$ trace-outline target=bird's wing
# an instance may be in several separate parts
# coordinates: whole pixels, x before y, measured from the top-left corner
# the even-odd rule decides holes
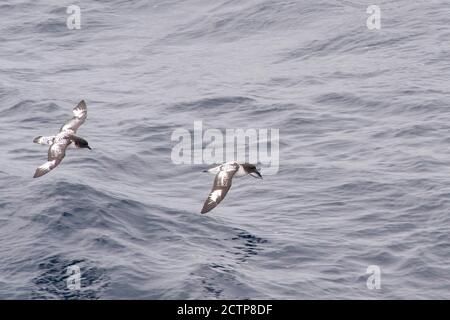
[[[224,198],[229,190],[232,184],[232,178],[239,168],[239,164],[232,164],[230,165],[226,165],[222,166],[220,171],[216,175],[212,189],[202,208],[201,213],[204,214],[210,211],[216,207]]]
[[[37,178],[42,176],[54,169],[62,161],[65,156],[65,151],[68,146],[72,140],[64,138],[57,141],[51,145],[48,151],[48,161],[36,169],[35,173],[34,178]]]
[[[39,136],[35,138],[34,138],[33,142],[39,144],[48,145],[52,145],[54,140],[55,136],[46,136],[48,137],[43,136]]]
[[[61,127],[60,132],[65,131],[71,131],[72,133],[76,133],[76,132],[80,126],[84,123],[87,117],[87,107],[84,100],[82,100],[73,110],[74,117]]]

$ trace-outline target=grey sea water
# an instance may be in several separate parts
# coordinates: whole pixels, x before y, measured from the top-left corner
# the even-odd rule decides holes
[[[337,299],[450,299],[450,89],[450,10],[447,1],[289,1],[245,0],[131,1],[1,0],[0,11],[0,299],[214,299],[218,298]],[[208,215],[198,214],[212,184],[212,177],[201,172],[207,165],[175,165],[171,160],[171,133],[178,128],[193,129],[193,122],[202,120],[205,128],[280,128],[280,170],[262,181],[249,178],[236,181],[226,199]],[[89,107],[88,119],[78,132],[95,150],[69,151],[61,166],[40,179],[32,179],[35,168],[46,161],[46,148],[32,143],[34,136],[54,134],[71,115],[71,109],[83,98]],[[366,8],[373,3],[381,7],[381,30],[368,30]],[[67,5],[81,6],[81,30],[67,29]],[[81,272],[81,290],[67,288],[67,267],[78,265]],[[366,284],[370,264],[381,268],[381,289],[369,290]]]

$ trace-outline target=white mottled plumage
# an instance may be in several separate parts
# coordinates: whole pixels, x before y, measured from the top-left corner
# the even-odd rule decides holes
[[[213,201],[217,201],[218,197],[219,199],[222,194],[222,191],[220,190],[215,190],[217,191],[213,191],[211,194],[211,198]]]
[[[36,140],[34,142],[36,143],[45,145],[45,144],[49,145],[53,144],[55,137],[56,136],[49,136],[47,137],[41,136],[38,137],[34,139]]]
[[[233,177],[241,177],[250,174],[253,176],[253,173],[262,178],[259,172],[257,171],[255,166],[250,164],[240,164],[235,161],[231,161],[207,170],[210,174],[216,174],[212,190],[207,198],[201,211],[202,214],[209,212],[213,209],[223,200],[231,186]]]
[[[61,127],[60,132],[55,136],[50,136],[46,137],[40,136],[35,138],[32,142],[45,145],[50,145],[48,152],[48,161],[39,167],[37,169],[35,173],[34,178],[40,177],[52,170],[60,163],[65,156],[65,152],[68,147],[72,145],[78,148],[90,148],[86,140],[75,135],[79,127],[83,124],[87,117],[87,108],[83,99],[73,110],[74,117]]]

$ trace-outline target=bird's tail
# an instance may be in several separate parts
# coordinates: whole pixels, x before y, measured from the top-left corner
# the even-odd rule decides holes
[[[52,145],[54,141],[55,136],[49,136],[45,137],[43,136],[39,136],[35,138],[34,138],[33,142],[39,144],[48,145]]]
[[[203,172],[208,172],[206,173],[214,174],[214,175],[218,173],[220,170],[221,165],[217,166],[216,166],[206,170],[203,170]]]

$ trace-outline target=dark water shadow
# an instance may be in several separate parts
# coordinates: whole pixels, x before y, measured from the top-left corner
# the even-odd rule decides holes
[[[84,260],[65,260],[60,254],[45,258],[39,265],[40,275],[32,280],[36,288],[31,293],[31,299],[55,299],[70,300],[75,299],[90,300],[99,299],[102,293],[106,288],[108,284],[107,277],[104,269],[90,266],[88,261]],[[80,266],[80,289],[70,289],[68,285],[68,279],[70,275],[67,270],[72,266]]]
[[[254,235],[244,230],[237,228],[233,228],[234,234],[231,238],[225,238],[224,241],[228,243],[229,249],[225,249],[225,254],[221,255],[220,261],[209,262],[191,275],[196,276],[201,278],[200,283],[202,289],[206,297],[223,298],[235,297],[239,297],[245,299],[250,297],[257,292],[249,284],[242,282],[238,266],[247,262],[264,250],[264,245],[270,241]]]
[[[237,264],[246,262],[250,258],[257,255],[263,250],[263,245],[269,242],[268,240],[261,238],[241,229],[235,228],[234,230],[239,232],[235,236],[230,239],[233,241],[233,249],[229,252],[236,256]]]

